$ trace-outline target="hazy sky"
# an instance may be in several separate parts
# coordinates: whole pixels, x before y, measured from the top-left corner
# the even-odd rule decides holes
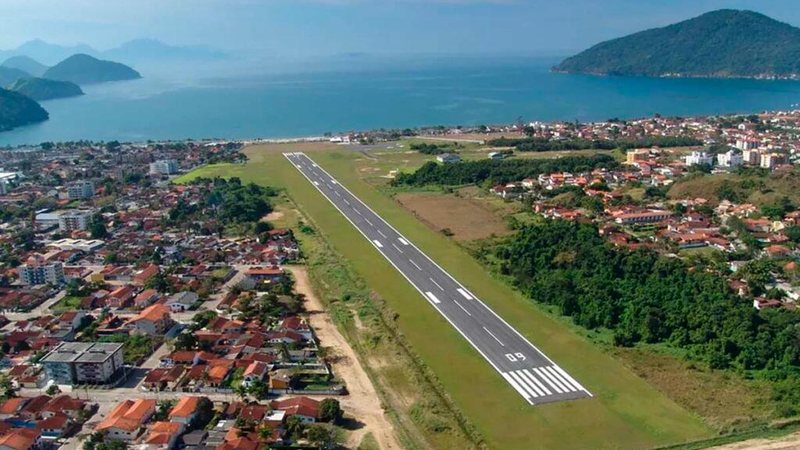
[[[86,43],[100,49],[108,48],[130,39],[146,37],[177,44],[201,44],[229,50],[262,50],[277,54],[326,55],[348,52],[388,53],[538,54],[559,55],[584,48],[602,40],[647,28],[664,25],[719,8],[752,9],[797,26],[800,22],[800,11],[796,0],[364,0],[0,0],[0,48],[12,48],[29,39],[38,38],[61,44]]]

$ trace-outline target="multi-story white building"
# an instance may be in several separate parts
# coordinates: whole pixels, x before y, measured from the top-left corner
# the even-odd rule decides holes
[[[176,160],[172,159],[168,159],[164,160],[159,160],[149,164],[149,173],[153,175],[166,174],[166,175],[173,174],[178,172],[178,165]]]
[[[60,284],[65,281],[63,266],[61,262],[56,262],[48,264],[44,264],[40,262],[28,262],[30,263],[20,265],[17,269],[20,281],[26,285]]]
[[[772,169],[778,165],[783,163],[784,159],[783,155],[778,153],[767,153],[761,155],[760,160],[760,167],[765,168]]]
[[[686,165],[713,165],[713,157],[705,152],[699,151],[694,151],[690,155],[685,156],[685,161]]]
[[[63,342],[45,356],[41,361],[48,379],[60,384],[106,384],[123,366],[123,354],[122,350],[123,344],[119,343],[99,343]]]
[[[77,230],[86,230],[90,225],[92,216],[92,212],[87,210],[67,210],[59,213],[58,220],[60,231],[69,232]]]
[[[743,158],[742,154],[733,150],[729,150],[728,152],[718,154],[716,157],[719,166],[732,168],[740,166],[743,162]]]
[[[92,181],[86,180],[81,180],[68,184],[67,189],[68,198],[72,200],[75,199],[84,199],[93,197],[95,193],[95,185]]]
[[[755,149],[748,150],[743,150],[743,162],[749,165],[756,165],[760,164],[760,159],[761,155],[759,150]]]

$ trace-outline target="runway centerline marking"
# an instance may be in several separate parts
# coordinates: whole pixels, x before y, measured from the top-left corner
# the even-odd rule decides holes
[[[429,280],[435,285],[442,291],[444,291],[444,290],[440,284],[433,279],[434,278],[429,277]]]
[[[392,243],[392,245],[399,253],[403,254],[404,252],[394,243]]]
[[[459,303],[455,300],[453,300],[454,303],[465,312],[468,316],[472,316],[472,314]]]
[[[413,260],[409,259],[409,262],[415,267],[419,270],[421,271],[422,270],[420,266],[416,263]]]
[[[506,345],[501,341],[488,329],[484,326],[482,328],[492,337],[502,346],[504,347]]]

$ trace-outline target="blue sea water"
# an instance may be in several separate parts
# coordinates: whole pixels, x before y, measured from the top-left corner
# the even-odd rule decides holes
[[[196,138],[270,138],[320,135],[327,132],[436,125],[511,123],[521,116],[525,121],[574,120],[586,121],[650,116],[656,113],[682,116],[787,109],[800,102],[800,82],[786,81],[636,78],[556,74],[548,71],[553,61],[496,59],[438,62],[433,60],[420,64],[362,64],[309,71],[258,74],[251,69],[242,75],[188,77],[161,73],[138,80],[83,87],[86,96],[43,102],[51,117],[47,122],[0,133],[0,146],[83,139],[133,141]]]

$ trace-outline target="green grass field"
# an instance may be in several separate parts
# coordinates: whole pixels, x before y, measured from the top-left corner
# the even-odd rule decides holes
[[[712,437],[714,433],[701,419],[683,409],[624,367],[616,360],[553,318],[489,273],[460,247],[417,221],[413,216],[367,182],[356,160],[367,157],[351,150],[341,149],[309,153],[311,157],[473,291],[517,329],[580,381],[595,395],[592,399],[530,407],[436,311],[431,308],[405,280],[281,155],[281,151],[291,151],[292,146],[254,146],[247,150],[251,160],[247,165],[207,167],[198,172],[202,176],[238,176],[245,180],[286,188],[289,196],[311,217],[338,252],[351,261],[355,269],[398,315],[397,326],[411,345],[436,375],[457,406],[474,424],[489,448],[508,449],[550,448],[561,449],[605,448],[612,449],[639,449],[656,447]]]

